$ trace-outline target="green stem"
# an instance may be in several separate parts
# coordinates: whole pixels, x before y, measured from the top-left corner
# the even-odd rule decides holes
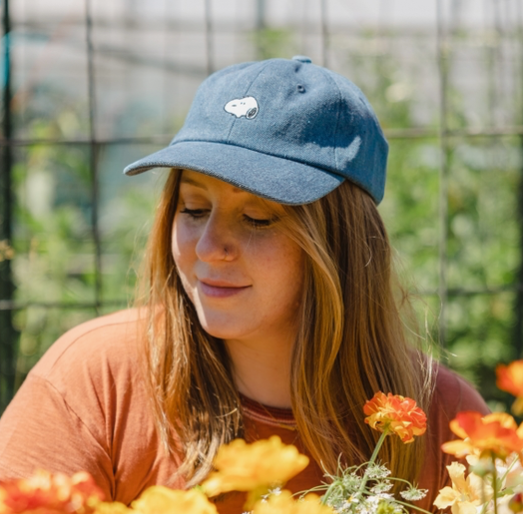
[[[336,483],[331,483],[326,492],[322,497],[321,500],[321,504],[326,505],[327,505],[327,501],[330,495],[337,485]]]
[[[367,466],[366,467],[359,489],[355,496],[356,499],[360,500],[362,496],[365,489],[366,484],[368,481],[368,476],[367,472],[370,466],[375,463],[377,457],[380,449],[388,433],[388,427],[384,429],[384,430],[378,441],[369,461],[363,465]],[[322,497],[321,502],[323,505],[327,505],[327,502],[333,490],[337,487],[337,483],[331,483],[326,492]]]
[[[425,514],[431,514],[430,512],[420,507],[418,507],[409,503],[408,503],[398,500],[395,499],[394,502],[406,507],[407,507],[410,509],[414,509]]]
[[[497,501],[498,493],[497,488],[498,490],[497,479],[497,471],[495,459],[495,457],[493,454],[491,455],[493,466],[493,472],[492,470],[493,478],[493,492],[494,510],[494,514],[498,514],[498,510]]]
[[[500,482],[503,483],[503,482],[506,478],[517,462],[519,462],[519,460],[516,456],[507,468],[505,472],[500,478]],[[495,466],[495,462],[494,460],[494,464]]]
[[[482,508],[479,514],[485,514],[488,506],[486,497],[485,486],[485,482],[482,478]],[[516,456],[507,468],[504,474],[500,478],[501,485],[505,480],[508,475],[513,468],[519,461],[519,460]],[[495,493],[497,496],[497,469],[493,475],[494,487]],[[495,463],[495,457],[491,457],[493,461],[494,467],[496,470]],[[497,500],[496,505],[495,509],[497,509]]]
[[[379,439],[373,452],[370,459],[367,464],[360,486],[356,495],[356,499],[360,500],[362,495],[364,491],[369,478],[368,473],[369,468],[374,464],[377,458],[380,449],[389,431],[388,427],[385,427],[383,432]]]
[[[404,483],[412,487],[413,487],[413,485],[410,481],[396,477],[395,477],[390,476],[386,478],[391,481],[395,481]]]
[[[482,487],[481,485],[481,490],[482,500],[481,498],[482,504],[482,508],[480,514],[485,514],[486,512],[487,506],[485,488],[485,482],[483,478],[481,481]]]
[[[367,468],[368,470],[368,466],[374,464],[375,461],[378,455],[380,449],[385,439],[389,432],[389,429],[387,425],[384,430],[378,441],[369,461],[367,464]]]

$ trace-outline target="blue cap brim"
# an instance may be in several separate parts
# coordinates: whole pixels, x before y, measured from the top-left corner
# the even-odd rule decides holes
[[[328,194],[341,184],[345,178],[325,170],[313,167],[302,163],[228,144],[200,141],[181,141],[137,161],[126,167],[124,173],[128,175],[135,175],[159,167],[177,168],[194,170],[219,179],[241,188],[258,196],[284,204],[297,205],[310,203]]]

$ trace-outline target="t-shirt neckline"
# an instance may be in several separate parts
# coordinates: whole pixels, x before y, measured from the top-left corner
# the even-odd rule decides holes
[[[248,414],[249,412],[254,413],[259,417],[265,418],[268,420],[289,424],[295,424],[295,419],[292,410],[293,409],[268,406],[254,400],[240,393],[240,398],[243,409]]]

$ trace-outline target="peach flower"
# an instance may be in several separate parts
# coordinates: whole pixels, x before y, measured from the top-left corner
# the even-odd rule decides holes
[[[519,415],[523,414],[523,360],[519,360],[513,362],[507,366],[499,364],[496,368],[497,381],[496,383],[498,388],[512,394],[516,399],[512,406],[512,410],[515,415]]]
[[[60,473],[55,474],[42,470],[37,470],[34,475],[27,479],[19,479],[0,481],[0,513],[5,514],[14,514],[34,512],[50,514],[67,512],[68,513],[89,514],[93,512],[95,505],[103,499],[103,493],[89,473],[83,472],[77,473],[70,477]]]
[[[505,413],[493,413],[482,417],[479,412],[465,411],[457,414],[455,419],[450,422],[450,428],[460,439],[451,441],[443,444],[442,448],[444,452],[461,457],[479,452],[481,456],[492,456],[505,460],[510,453],[514,452],[520,455],[523,449],[523,425],[519,429],[513,417]]]

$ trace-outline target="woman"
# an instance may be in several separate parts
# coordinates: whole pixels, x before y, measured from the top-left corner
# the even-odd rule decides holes
[[[0,476],[28,476],[35,466],[63,472],[90,471],[109,497],[129,504],[145,488],[156,483],[184,488],[201,482],[208,473],[218,446],[239,436],[250,441],[276,434],[312,457],[310,466],[287,485],[294,491],[310,488],[322,481],[323,469],[334,472],[340,455],[346,465],[368,460],[378,436],[363,423],[362,405],[378,390],[412,397],[429,413],[428,434],[407,446],[397,438],[388,437],[380,455],[396,476],[418,481],[431,492],[422,505],[429,509],[439,489],[447,484],[441,443],[452,438],[447,424],[459,410],[488,410],[473,388],[444,368],[434,366],[408,344],[393,289],[389,242],[376,206],[383,197],[388,147],[374,113],[362,93],[348,80],[301,57],[240,64],[215,73],[200,86],[184,126],[170,146],[125,168],[130,175],[156,167],[172,168],[162,196],[148,246],[145,301],[138,310],[120,312],[85,324],[64,335],[34,368],[0,423]],[[217,500],[221,512],[241,512],[242,497],[233,494]]]

